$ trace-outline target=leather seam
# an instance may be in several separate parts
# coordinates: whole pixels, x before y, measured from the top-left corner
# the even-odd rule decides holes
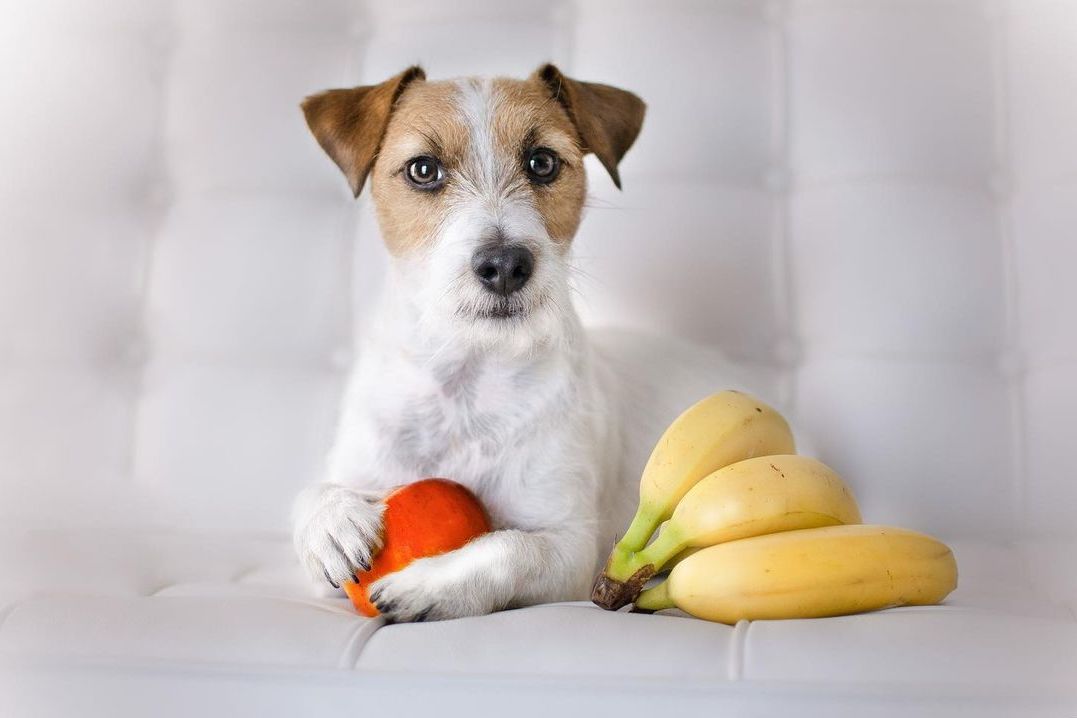
[[[350,668],[357,671],[360,659],[371,638],[388,623],[381,616],[369,619],[362,619],[350,638],[346,643],[337,666],[342,669]],[[373,628],[369,628],[373,622]]]
[[[388,625],[384,618],[378,617],[364,620],[348,640],[342,654],[339,667],[346,668],[359,669],[358,665],[369,642],[374,635]],[[575,605],[590,607],[590,602],[578,601],[561,601],[547,604],[538,604],[528,607],[534,609],[544,609],[562,606],[571,606]],[[371,622],[375,624],[373,628],[367,629]]]
[[[747,650],[747,635],[751,625],[750,621],[742,620],[736,623],[732,630],[727,669],[727,677],[730,682],[738,682],[743,681],[746,648]]]

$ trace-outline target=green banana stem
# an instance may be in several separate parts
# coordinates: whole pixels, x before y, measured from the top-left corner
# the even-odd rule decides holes
[[[635,553],[644,548],[658,526],[662,519],[657,513],[649,509],[645,505],[641,504],[638,509],[622,539],[617,544],[615,551],[627,553]]]
[[[639,595],[634,604],[634,608],[645,611],[656,611],[676,607],[669,594],[669,581],[667,580],[651,588],[645,590]]]
[[[678,532],[667,523],[661,530],[655,540],[649,545],[633,553],[622,551],[620,543],[611,556],[605,575],[624,582],[642,568],[649,565],[652,569],[652,574],[659,571],[688,545],[680,536]]]
[[[688,547],[688,542],[682,538],[677,530],[667,523],[653,542],[635,555],[634,559],[640,566],[649,564],[653,566],[656,572],[660,571],[676,556]]]

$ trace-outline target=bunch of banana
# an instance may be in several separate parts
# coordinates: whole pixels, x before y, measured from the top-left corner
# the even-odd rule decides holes
[[[642,474],[639,509],[623,539],[616,545],[602,574],[596,580],[591,599],[601,607],[615,610],[635,601],[636,610],[656,610],[675,606],[701,618],[732,623],[739,619],[810,617],[842,614],[908,604],[937,603],[956,586],[956,564],[948,547],[929,537],[902,529],[860,525],[860,513],[851,492],[835,472],[817,460],[793,454],[793,440],[786,422],[775,410],[745,394],[726,391],[706,398],[683,413],[662,436]],[[644,583],[669,565],[673,568],[666,581],[644,592]],[[646,545],[659,523],[661,528],[653,543]]]
[[[617,609],[632,602],[655,569],[629,570],[633,555],[643,549],[661,523],[670,518],[683,496],[703,478],[722,467],[756,456],[794,453],[795,445],[790,428],[780,413],[753,397],[737,391],[723,391],[701,400],[679,416],[660,437],[644,469],[640,484],[640,499],[637,512],[624,536],[613,549],[606,570],[596,581],[593,591],[593,601],[604,608]]]

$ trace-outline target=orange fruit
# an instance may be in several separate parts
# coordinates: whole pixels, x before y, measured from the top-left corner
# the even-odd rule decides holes
[[[430,478],[400,487],[389,494],[385,500],[386,507],[383,517],[383,546],[374,558],[370,570],[356,573],[355,582],[347,582],[342,586],[358,612],[369,617],[378,616],[378,610],[368,599],[367,592],[371,584],[383,576],[401,570],[416,559],[438,555],[461,547],[478,536],[490,531],[490,524],[483,506],[467,488],[455,482],[440,478]]]

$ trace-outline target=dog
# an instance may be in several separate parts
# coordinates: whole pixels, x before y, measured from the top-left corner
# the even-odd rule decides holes
[[[660,431],[682,409],[714,390],[733,386],[755,390],[766,380],[714,352],[668,339],[617,332],[586,332],[573,307],[572,243],[588,197],[584,157],[593,154],[620,188],[618,166],[642,128],[646,104],[630,91],[568,77],[548,63],[525,79],[481,78],[429,82],[421,68],[414,66],[380,84],[327,91],[307,98],[301,106],[313,136],[345,176],[355,197],[369,183],[381,233],[392,262],[383,295],[367,326],[347,386],[324,480],[301,491],[293,510],[294,544],[300,560],[315,581],[336,588],[369,565],[380,546],[384,495],[393,488],[428,476],[448,477],[469,487],[486,506],[494,530],[451,552],[419,560],[369,586],[369,599],[392,622],[451,619],[544,602],[586,599],[595,573],[635,508],[639,473]]]

